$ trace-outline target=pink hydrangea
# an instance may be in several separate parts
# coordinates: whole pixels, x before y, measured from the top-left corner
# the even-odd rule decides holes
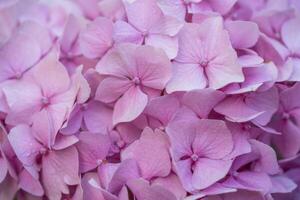
[[[300,31],[300,5],[299,0],[65,0],[0,0],[0,200],[300,200],[300,195]]]

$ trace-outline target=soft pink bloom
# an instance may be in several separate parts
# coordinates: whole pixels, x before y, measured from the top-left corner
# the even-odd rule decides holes
[[[221,18],[217,17],[212,17],[205,20],[200,24],[189,23],[179,32],[179,52],[173,63],[173,76],[167,87],[167,92],[170,93],[176,91],[189,91],[195,89],[202,89],[207,87],[215,89],[221,88],[231,83],[244,81],[244,77],[240,66],[237,61],[237,55],[230,43],[228,33],[224,30]]]
[[[80,75],[74,74],[74,76],[70,78],[66,70],[62,64],[58,62],[55,54],[51,53],[37,64],[34,69],[29,72],[26,77],[19,81],[13,82],[4,86],[3,91],[5,97],[9,108],[8,114],[5,122],[12,125],[16,125],[20,123],[24,123],[33,124],[33,128],[37,130],[44,130],[45,127],[49,126],[48,134],[47,138],[43,138],[44,143],[49,143],[49,146],[53,144],[55,139],[55,136],[67,118],[74,105],[76,98],[80,101],[80,96],[79,91],[82,86],[82,82],[80,80]],[[18,99],[22,99],[22,101],[18,101]],[[86,90],[80,90],[83,92]],[[83,95],[87,94],[81,93]]]
[[[176,57],[178,49],[178,40],[176,35],[184,24],[175,18],[170,16],[164,15],[160,8],[158,6],[155,0],[137,0],[133,2],[129,1],[125,1],[125,7],[128,23],[124,21],[116,21],[114,25],[114,38],[116,42],[130,42],[138,44],[144,44],[153,46],[159,48],[163,49],[170,59]]]
[[[48,147],[48,143],[44,143],[44,141],[39,139],[39,135],[45,134],[46,131],[38,133],[34,132],[28,125],[18,125],[10,131],[8,138],[19,160],[27,167],[34,171],[30,172],[33,176],[37,176],[35,170],[41,170],[41,178],[46,194],[50,200],[59,200],[63,194],[68,194],[69,192],[68,185],[78,185],[80,180],[78,174],[79,165],[76,147],[70,146],[79,140],[73,136],[65,136],[56,141],[55,145]],[[36,194],[43,195],[42,187],[37,192],[35,187]],[[24,176],[31,176],[28,174],[24,174]]]
[[[171,64],[166,55],[162,50],[147,46],[139,46],[132,44],[121,44],[107,53],[96,66],[97,70],[101,75],[105,75],[106,77],[100,84],[96,95],[96,99],[106,103],[116,102],[113,114],[113,123],[114,125],[118,123],[131,121],[140,115],[146,106],[149,98],[152,96],[158,96],[159,94],[164,88],[171,76]]]
[[[228,129],[223,121],[217,120],[210,120],[206,119],[198,120],[190,120],[186,120],[176,121],[167,127],[167,132],[169,136],[171,144],[171,153],[176,172],[178,175],[185,189],[191,192],[197,190],[204,189],[210,186],[226,176],[232,164],[232,158],[230,155],[233,149],[234,145],[231,132]]]

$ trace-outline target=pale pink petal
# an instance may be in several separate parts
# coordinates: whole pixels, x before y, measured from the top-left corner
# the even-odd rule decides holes
[[[98,8],[101,14],[106,17],[110,19],[115,21],[116,20],[124,18],[125,14],[125,9],[122,0],[105,0],[98,2]]]
[[[173,66],[173,75],[171,79],[168,83],[166,89],[168,93],[171,93],[177,91],[188,91],[196,89],[202,89],[206,87],[207,83],[207,81],[204,74],[203,69],[196,64],[183,64],[175,62],[174,62],[172,68]]]
[[[254,109],[247,105],[243,99],[243,96],[233,96],[225,98],[222,102],[220,102],[214,109],[215,111],[226,116],[230,121],[239,122],[243,122],[248,121],[254,119],[260,115],[264,113],[264,111],[259,111]]]
[[[238,0],[209,0],[210,5],[212,6],[214,10],[215,10],[221,14],[223,15],[227,13],[234,5],[237,1]]]
[[[166,16],[162,18],[155,26],[151,28],[149,32],[153,34],[162,34],[170,36],[176,36],[177,34],[183,26],[184,25],[183,22],[182,22],[174,17]]]
[[[71,136],[67,136],[60,134],[58,134],[56,138],[55,143],[52,147],[53,147],[53,149],[57,150],[61,150],[71,146],[77,143],[79,140],[76,136],[72,135]]]
[[[285,22],[282,27],[281,32],[282,39],[291,52],[292,53],[296,53],[300,54],[300,41],[299,37],[298,37],[300,33],[300,29],[298,25],[300,23],[300,19],[298,16],[298,18],[296,17]]]
[[[109,19],[102,17],[97,17],[92,23],[88,25],[86,29],[81,32],[80,37],[80,45],[83,55],[84,55],[89,58],[93,58],[102,57],[111,47],[113,43],[112,37],[113,29],[113,24]]]
[[[206,188],[210,186],[219,180],[225,177],[229,170],[231,166],[232,162],[231,160],[213,160],[205,158],[200,158],[196,163],[195,169],[192,178],[192,183],[194,187],[198,189],[202,189]]]
[[[159,48],[163,49],[170,59],[174,59],[177,55],[178,49],[178,39],[174,37],[166,36],[168,35],[154,34],[150,34],[149,36],[145,38],[145,44],[153,46]]]
[[[113,38],[116,43],[127,42],[138,44],[140,44],[143,42],[143,38],[141,33],[129,24],[126,22],[119,20],[114,23],[114,29]]]
[[[19,77],[20,76],[27,70],[35,64],[40,58],[41,54],[41,50],[38,43],[29,36],[26,35],[22,33],[20,33],[16,35],[4,45],[2,47],[0,53],[1,57],[5,58],[10,67],[14,73],[15,77]],[[27,50],[30,49],[30,51]]]
[[[250,94],[245,100],[245,103],[253,109],[259,111],[263,111],[265,112],[255,118],[254,121],[255,122],[261,125],[265,125],[270,122],[271,119],[273,115],[277,110],[279,105],[279,95],[276,87],[274,87],[264,92],[259,92]]]
[[[113,125],[117,124],[121,122],[127,122],[131,121],[135,119],[142,113],[146,106],[148,101],[148,99],[147,95],[142,92],[139,87],[134,86],[130,88],[129,88],[123,96],[116,102],[115,107],[113,113]]]
[[[278,174],[280,172],[280,168],[278,164],[276,154],[273,148],[263,143],[253,139],[251,140],[250,141],[251,147],[253,152],[258,153],[261,158],[257,161],[255,165],[254,170],[260,172],[265,172],[272,175]]]
[[[227,180],[223,183],[225,185],[224,186],[242,189],[248,190],[252,191],[269,192],[272,186],[271,180],[269,176],[268,175],[264,173],[258,172],[244,171],[246,172],[240,172],[234,177],[232,177]]]
[[[160,49],[155,48],[148,46],[140,46],[136,48],[136,55],[135,53],[138,74],[137,72],[138,79],[139,77],[141,81],[143,86],[146,86],[151,88],[154,89],[162,90],[170,79],[172,74],[171,69],[171,64],[166,54]]]
[[[211,89],[204,89],[202,90],[194,90],[186,93],[183,97],[183,104],[193,110],[196,114],[202,118],[207,118],[212,109],[225,97],[224,93],[220,91],[218,91]]]
[[[36,22],[29,20],[28,21],[22,22],[21,26],[19,27],[19,31],[30,36],[33,40],[37,41],[41,51],[41,56],[48,52],[50,48],[51,48],[53,43],[51,35],[46,26],[42,26],[42,25]],[[31,49],[32,52],[32,46],[30,49]]]
[[[300,81],[300,59],[298,58],[291,58],[291,61],[293,65],[293,70],[291,76],[290,78],[289,76],[289,80],[292,81]]]
[[[186,192],[182,186],[182,185],[178,177],[174,174],[170,174],[170,175],[164,178],[156,178],[152,183],[152,185],[158,185],[163,187],[166,189],[171,191],[177,198],[177,199],[181,199],[185,198],[187,193]]]
[[[42,95],[40,89],[36,85],[26,81],[21,81],[23,82],[12,82],[8,84],[7,84],[2,88],[7,104],[10,109],[10,113],[9,111],[6,119],[6,123],[15,125],[19,123],[31,123],[32,119],[30,116],[34,113],[40,110],[40,109],[42,105],[41,99],[42,101]],[[17,100],[22,99],[22,102]]]
[[[105,103],[110,103],[115,101],[123,95],[132,85],[129,79],[112,77],[107,77],[109,78],[106,78],[100,83],[96,92],[96,96],[95,99],[101,101]]]
[[[151,27],[155,25],[156,23],[162,19],[163,15],[162,11],[161,11],[156,2],[157,1],[149,0],[137,0],[133,2],[126,2],[125,4],[125,8],[127,16],[129,23],[133,25],[135,27],[140,31],[145,32],[149,31]]]
[[[32,175],[25,170],[24,170],[20,173],[19,177],[20,179],[19,186],[25,191],[36,196],[43,196],[44,192],[43,188],[41,184],[38,180],[31,176]]]
[[[102,200],[106,200],[103,196],[103,195],[101,191],[98,187],[99,187],[100,183],[99,184],[99,179],[97,173],[86,173],[83,177],[81,183],[82,181],[83,194],[83,198],[84,200],[93,199]],[[95,185],[96,183],[96,187]]]
[[[79,141],[76,145],[77,148],[79,153],[79,164],[80,170],[81,172],[85,172],[91,170],[95,168],[103,162],[107,155],[111,145],[109,137],[106,135],[98,134],[100,133],[81,132],[79,135]]]
[[[85,109],[84,116],[84,122],[86,126],[89,131],[94,132],[105,134],[106,133],[110,130],[112,130],[112,109],[99,102],[93,101],[88,104],[88,107],[86,111]]]
[[[55,52],[51,52],[38,63],[33,70],[33,76],[38,85],[41,87],[44,96],[46,97],[50,97],[53,95],[58,94],[68,89],[70,84],[70,79],[67,71],[63,65],[58,61],[58,58]]]
[[[110,75],[123,78],[128,77],[133,78],[136,74],[136,68],[135,59],[134,61],[137,45],[127,43],[125,44],[121,44],[117,46],[111,50],[98,62],[96,66],[96,70],[101,74],[106,75]]]
[[[80,178],[79,180],[78,170],[79,168],[78,155],[77,151],[75,147],[70,147],[64,150],[48,152],[50,153],[42,158],[42,180],[46,194],[50,200],[57,200],[61,198],[62,194],[68,194],[69,192],[68,185],[75,185],[79,184]]]
[[[150,100],[150,101],[146,108],[145,112],[149,115],[153,117],[158,119],[163,125],[167,125],[170,120],[171,122],[171,120],[175,113],[179,108],[180,107],[180,103],[178,99],[174,96],[170,95],[166,95],[164,96],[155,98]]]
[[[149,180],[154,177],[162,176],[161,177],[167,176],[170,172],[171,168],[171,164],[168,151],[168,147],[166,141],[166,139],[162,132],[158,132],[154,133],[150,128],[145,128],[141,136],[141,138],[133,143],[122,152],[121,156],[122,160],[126,159],[131,158],[136,160],[140,168],[142,177]]]
[[[137,199],[150,200],[156,199],[163,200],[176,200],[176,199],[175,195],[168,190],[160,186],[156,185],[152,185],[150,186],[148,182],[142,179],[136,179],[128,182],[128,185],[130,189],[136,197]]]
[[[192,144],[193,152],[200,155],[204,156],[207,158],[216,159],[220,159],[229,154],[233,149],[233,142],[231,133],[224,122],[220,120],[204,119],[200,120],[199,120],[197,124],[194,128],[195,128],[196,134],[195,138]]]
[[[30,166],[34,165],[36,160],[36,156],[41,152],[39,151],[43,148],[42,146],[34,137],[28,125],[19,125],[17,126],[11,130],[8,136],[9,141],[17,156],[20,161],[25,165]]]
[[[140,177],[138,164],[137,163],[135,160],[131,159],[127,159],[123,161],[122,162],[119,167],[116,171],[112,177],[111,181],[107,190],[114,194],[118,194],[122,188],[122,187],[126,185],[127,182],[133,179],[139,178]]]
[[[184,21],[186,14],[186,8],[184,4],[183,4],[181,0],[158,0],[158,5],[161,9],[165,15],[172,16],[176,18],[181,21]]]
[[[225,24],[226,29],[228,30],[231,41],[234,48],[238,48],[240,49],[245,48],[249,48],[255,45],[259,37],[259,30],[257,24],[253,22],[245,21],[227,21]],[[247,37],[244,36],[247,35]]]

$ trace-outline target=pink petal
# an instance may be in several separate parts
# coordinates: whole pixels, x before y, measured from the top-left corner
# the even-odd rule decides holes
[[[0,53],[1,57],[6,59],[8,64],[14,73],[15,74],[12,74],[11,78],[20,76],[24,72],[34,65],[40,58],[41,54],[41,50],[38,43],[30,37],[22,33],[19,33],[5,44],[1,49]],[[27,50],[30,49],[30,51]]]
[[[176,35],[180,30],[183,26],[183,22],[182,22],[174,17],[166,16],[158,22],[155,26],[150,29],[150,33],[155,34],[162,34],[170,36],[176,36]]]
[[[264,111],[255,110],[249,106],[243,101],[243,97],[241,96],[233,96],[231,97],[227,97],[214,108],[215,111],[226,116],[230,121],[239,122],[243,122],[248,121],[254,119],[260,115],[264,113]]]
[[[19,184],[22,189],[27,192],[36,196],[42,196],[44,195],[44,191],[42,186],[40,182],[33,177],[25,170],[23,170],[20,174],[19,176],[20,180]]]
[[[112,124],[112,109],[99,102],[94,101],[89,103],[88,108],[84,113],[84,122],[88,130],[95,133],[100,133],[104,134],[108,132],[106,131],[112,130],[113,125]]]
[[[18,158],[24,165],[31,166],[35,164],[36,158],[42,148],[42,146],[33,136],[29,126],[25,125],[19,125],[17,126],[11,130],[8,136],[9,141],[16,154]]]
[[[300,18],[298,17],[299,18],[294,18],[289,20],[284,23],[281,30],[281,34],[283,42],[284,42],[291,52],[292,53],[296,53],[300,54],[300,40],[298,36],[300,33],[300,29],[298,25],[300,22]]]
[[[91,184],[97,184],[98,187],[100,185],[97,173],[87,173],[83,176],[82,180],[83,194],[83,199],[85,200],[89,199],[106,200],[103,196],[102,192],[98,188]]]
[[[140,31],[145,32],[149,30],[154,25],[163,18],[163,14],[162,12],[156,3],[156,1],[150,0],[136,0],[136,1],[129,3],[125,3],[125,8],[127,16],[129,23],[133,25],[135,27]]]
[[[114,194],[118,194],[121,190],[123,186],[125,186],[127,182],[133,179],[139,178],[140,177],[138,164],[137,163],[135,160],[131,159],[123,160],[119,167],[116,171],[112,177],[111,181],[107,190]]]
[[[106,18],[102,17],[98,17],[90,24],[87,27],[80,35],[80,45],[83,55],[84,55],[89,58],[93,58],[102,57],[111,47],[113,43],[112,37],[113,29],[113,25],[111,21]]]
[[[231,133],[224,122],[220,120],[204,119],[203,120],[199,120],[199,121],[195,127],[196,134],[192,145],[194,152],[204,156],[207,158],[216,159],[220,159],[229,154],[233,149],[233,142]]]
[[[192,183],[194,187],[198,189],[202,189],[206,188],[221,179],[225,177],[231,167],[232,161],[228,160],[227,161],[223,160],[213,160],[205,158],[202,158],[197,161],[195,169],[192,178]]]
[[[296,84],[280,93],[280,100],[282,104],[285,109],[285,110],[290,111],[299,107],[300,105],[299,101],[298,100],[300,97],[300,92],[299,94],[300,88],[300,84],[298,83],[296,83]]]
[[[146,181],[142,179],[137,179],[129,181],[128,185],[130,189],[136,197],[137,199],[150,200],[156,199],[163,200],[176,200],[176,197],[168,190],[160,186],[156,185],[149,186],[149,183]]]
[[[288,121],[284,124],[283,125],[282,129],[283,135],[274,137],[273,141],[277,148],[280,154],[281,155],[285,158],[287,158],[295,156],[300,149],[300,137],[299,133],[300,133],[299,127],[289,120],[286,120]]]
[[[207,118],[212,109],[226,96],[220,91],[218,91],[211,89],[204,89],[202,90],[194,90],[186,93],[183,97],[183,104],[192,109],[196,114],[202,118]]]
[[[161,9],[165,15],[172,16],[176,18],[181,21],[184,21],[186,13],[186,8],[184,4],[183,4],[181,0],[159,0],[158,3],[158,5]]]
[[[174,59],[177,55],[178,49],[178,39],[173,37],[168,36],[159,34],[150,34],[149,36],[145,38],[145,44],[153,46],[159,48],[163,49],[164,51],[170,59]]]
[[[136,71],[135,66],[136,68],[135,59],[134,61],[137,45],[127,43],[125,44],[121,44],[117,46],[111,50],[98,62],[96,66],[96,70],[101,74],[106,75],[110,75],[123,78],[128,77],[134,76],[136,75]]]
[[[249,48],[253,46],[254,46],[258,39],[259,35],[259,30],[257,24],[252,22],[246,21],[227,21],[225,24],[225,26],[229,33],[230,38],[232,42],[233,47],[236,48],[242,49],[243,48]],[[247,37],[245,39],[245,35],[246,33]]]
[[[26,81],[21,81],[23,82],[12,82],[8,84],[5,85],[2,89],[7,103],[10,110],[6,119],[6,123],[11,124],[17,125],[19,123],[31,123],[32,119],[32,118],[27,116],[32,116],[32,114],[38,111],[41,107],[41,101],[42,95],[40,89],[36,85]],[[22,101],[18,101],[18,99],[22,99]]]
[[[45,57],[37,64],[33,70],[33,76],[36,81],[40,86],[45,97],[51,97],[52,95],[61,93],[68,89],[70,84],[70,79],[67,71],[63,65],[58,61],[58,59],[57,55],[53,52],[51,53],[50,53]]]
[[[98,4],[99,10],[102,15],[110,19],[114,20],[114,21],[118,19],[122,19],[124,17],[125,13],[125,11],[123,3],[121,0],[104,0],[100,2],[98,2]]]
[[[221,14],[222,14],[222,15],[227,13],[234,5],[237,1],[238,0],[210,0],[209,2],[210,4],[214,9],[215,10]]]
[[[82,131],[79,135],[79,141],[76,145],[77,148],[79,153],[79,162],[80,170],[81,172],[85,172],[93,169],[103,162],[107,155],[111,145],[110,140],[108,136],[97,133],[83,132]]]
[[[252,149],[252,151],[260,155],[261,158],[257,161],[255,167],[254,166],[255,171],[261,172],[265,172],[272,175],[278,174],[280,172],[280,168],[278,164],[276,154],[273,148],[261,142],[252,139],[250,142]]]
[[[155,48],[148,46],[140,46],[136,48],[136,61],[137,65],[138,77],[141,79],[142,85],[155,89],[162,90],[170,79],[172,74],[171,73],[171,64],[168,58],[165,53],[160,49]]]
[[[172,174],[164,178],[157,178],[153,181],[152,185],[158,185],[163,187],[166,189],[171,191],[177,198],[178,199],[182,199],[186,197],[186,192],[182,186],[180,181],[178,177],[174,174]]]
[[[233,178],[233,177],[223,183],[225,185],[224,186],[242,189],[253,191],[258,191],[266,193],[267,191],[268,193],[272,186],[272,185],[270,177],[267,174],[258,172],[244,171],[246,172],[239,172],[237,176]]]
[[[58,134],[56,138],[55,143],[52,147],[53,147],[53,149],[57,150],[61,150],[71,146],[78,142],[79,140],[76,136],[72,135],[71,136],[67,136],[60,134]]]
[[[133,143],[122,152],[121,156],[122,160],[129,159],[127,158],[132,158],[136,160],[141,170],[142,177],[149,180],[154,177],[161,176],[163,177],[168,175],[170,173],[171,165],[168,150],[168,145],[167,147],[165,136],[160,132],[155,133],[149,128],[145,128],[141,136],[141,138]]]
[[[116,101],[119,98],[130,88],[132,84],[131,85],[130,80],[123,78],[109,77],[107,78],[106,78],[100,83],[96,92],[96,100],[99,100],[105,103],[108,103]]]
[[[163,124],[163,125],[167,125],[168,122],[171,121],[172,118],[177,110],[180,106],[180,102],[179,101],[175,96],[170,95],[166,95],[164,96],[155,98],[150,100],[150,101],[146,108],[145,112],[149,115],[160,120]]]
[[[207,81],[204,75],[203,70],[203,69],[196,64],[183,64],[175,62],[173,64],[173,76],[169,82],[168,83],[166,89],[168,93],[171,93],[177,91],[188,91],[196,89],[202,89],[206,87],[207,83]]]
[[[128,23],[120,20],[119,20],[114,23],[114,29],[113,38],[115,42],[119,43],[124,42],[128,42],[137,44],[141,44],[143,40],[142,34]]]
[[[129,88],[121,98],[116,102],[115,107],[113,113],[113,125],[117,124],[121,122],[127,122],[131,121],[135,119],[142,113],[146,106],[148,101],[148,99],[147,95],[142,92],[139,87],[138,87],[132,86],[134,87]]]
[[[75,185],[79,184],[80,178],[79,180],[78,170],[79,166],[78,159],[78,155],[77,151],[75,147],[70,147],[64,150],[56,151],[49,152],[49,154],[43,157],[42,164],[42,180],[46,194],[50,200],[55,200],[61,198],[62,194],[68,194],[69,192],[68,185]]]
[[[273,115],[277,110],[279,105],[279,95],[276,87],[274,87],[264,92],[253,93],[248,96],[248,98],[246,98],[245,103],[253,109],[259,111],[263,111],[265,112],[255,118],[254,121],[261,125],[265,125],[270,122],[271,119]]]

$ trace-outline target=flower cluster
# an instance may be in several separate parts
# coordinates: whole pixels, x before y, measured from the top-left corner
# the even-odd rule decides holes
[[[0,200],[7,200],[226,200],[300,200],[300,195],[300,102],[300,58],[300,0],[0,0]]]

